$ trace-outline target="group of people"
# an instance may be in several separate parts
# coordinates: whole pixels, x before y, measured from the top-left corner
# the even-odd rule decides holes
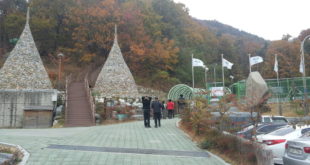
[[[144,126],[147,128],[150,128],[150,115],[152,111],[153,113],[153,115],[155,124],[155,128],[161,127],[161,123],[160,121],[162,116],[162,112],[165,110],[169,111],[168,112],[168,117],[169,119],[174,118],[175,107],[175,103],[170,99],[168,101],[166,105],[165,104],[164,102],[160,102],[157,96],[152,102],[152,97],[147,96],[143,96],[142,98],[144,122]],[[184,99],[183,95],[180,95],[180,98],[178,102],[179,106],[183,107],[183,103],[182,100],[184,100]]]

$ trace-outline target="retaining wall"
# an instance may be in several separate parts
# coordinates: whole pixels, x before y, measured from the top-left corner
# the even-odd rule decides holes
[[[23,127],[23,121],[24,111],[25,107],[34,106],[40,106],[53,107],[57,100],[57,94],[56,90],[50,89],[52,90],[46,89],[48,90],[19,90],[11,89],[13,90],[7,89],[9,90],[0,90],[0,127]]]

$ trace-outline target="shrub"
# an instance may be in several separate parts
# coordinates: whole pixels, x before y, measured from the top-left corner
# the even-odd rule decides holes
[[[207,133],[205,134],[205,138],[199,145],[202,149],[215,150],[221,153],[225,154],[225,155],[233,160],[238,162],[238,164],[256,164],[257,162],[257,158],[256,151],[258,148],[255,143],[250,142],[242,140],[239,138],[235,136],[227,134],[222,133],[216,129],[208,129]]]
[[[181,121],[182,125],[189,129],[195,130],[194,131],[195,135],[204,135],[206,132],[207,128],[214,124],[214,121],[211,120],[211,115],[209,111],[207,111],[208,103],[207,105],[207,100],[202,98],[199,98],[195,100],[195,104],[190,110],[189,106],[186,107],[181,114]]]
[[[190,126],[190,120],[191,116],[190,109],[188,108],[186,108],[182,111],[181,116],[181,123],[187,128],[191,127]]]
[[[183,126],[200,138],[198,139],[203,139],[199,145],[202,149],[215,150],[220,153],[224,154],[236,163],[241,165],[268,164],[270,154],[265,154],[259,146],[255,143],[240,139],[239,137],[226,133],[224,135],[223,131],[232,131],[238,129],[238,123],[232,121],[226,114],[229,108],[229,104],[235,104],[235,99],[233,95],[229,95],[220,100],[219,107],[220,117],[212,117],[210,113],[207,109],[209,107],[205,104],[206,100],[195,100],[196,102],[192,109],[185,109],[181,116]],[[264,107],[264,103],[258,107],[255,108],[263,108],[268,109],[268,107]]]
[[[134,112],[135,108],[136,107],[129,106],[113,105],[115,106],[108,107],[101,105],[98,106],[100,107],[96,106],[98,107],[97,111],[104,120],[108,120],[113,118],[113,114],[114,110],[117,114],[126,114],[127,116],[127,118],[129,118],[136,113]]]
[[[20,162],[23,157],[24,156],[22,152],[20,152],[17,148],[4,145],[0,145],[0,152],[5,153],[13,154],[13,156],[11,160],[3,162],[1,165],[5,165],[18,164],[18,162]]]
[[[214,143],[211,141],[206,140],[202,141],[199,145],[199,147],[203,149],[208,149],[206,150],[214,148]]]
[[[245,156],[246,160],[247,160],[252,163],[255,164],[256,164],[257,160],[257,158],[255,152],[249,152],[245,154]]]

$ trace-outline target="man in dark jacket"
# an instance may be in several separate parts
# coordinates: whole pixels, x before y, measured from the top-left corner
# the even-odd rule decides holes
[[[151,107],[153,112],[155,123],[155,128],[157,128],[157,126],[160,126],[159,127],[161,126],[160,122],[161,116],[161,112],[163,108],[163,106],[159,101],[157,97],[154,98],[156,99],[152,102]],[[159,124],[157,125],[157,122]]]
[[[144,124],[146,128],[150,128],[150,106],[151,100],[152,98],[147,96],[143,96],[142,98],[143,110],[144,120]]]
[[[178,113],[182,113],[185,108],[186,102],[184,97],[182,93],[179,98],[177,104],[178,102]]]

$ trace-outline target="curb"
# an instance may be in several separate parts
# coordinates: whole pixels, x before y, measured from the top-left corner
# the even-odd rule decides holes
[[[1,142],[0,143],[0,144],[11,147],[15,147],[16,148],[21,152],[22,152],[23,156],[22,161],[17,164],[19,165],[26,165],[26,163],[28,160],[30,155],[29,152],[28,153],[25,149],[18,145],[12,144]]]
[[[216,159],[221,162],[225,165],[232,165],[226,162],[221,158],[214,154],[206,150],[202,150],[202,151],[206,152]],[[180,128],[179,127],[179,124],[181,120],[177,120],[179,121],[176,121],[176,127]],[[191,138],[188,134],[184,133],[190,140]],[[196,142],[195,144],[197,144]]]
[[[223,163],[225,165],[232,165],[226,162],[221,158],[214,154],[206,150],[203,150],[206,152],[216,159]]]

